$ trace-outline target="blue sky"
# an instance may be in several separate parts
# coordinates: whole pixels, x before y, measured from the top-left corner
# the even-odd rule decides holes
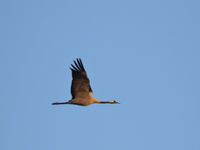
[[[170,0],[166,1],[150,0],[134,1],[126,0],[122,1],[116,0],[87,1],[76,0],[72,1],[56,0],[44,0],[26,1],[2,0],[0,4],[0,38],[1,42],[0,47],[1,82],[0,86],[1,92],[0,97],[1,101],[0,150],[53,150],[57,149],[62,150],[68,149],[73,150],[81,149],[88,150],[120,150],[125,149],[148,150],[200,150],[200,144],[200,77],[199,65],[200,61],[200,36],[199,1],[191,0]],[[78,57],[82,59],[88,74],[95,97],[101,100],[115,99],[121,103],[120,105],[94,105],[83,107],[70,105],[58,106],[52,106],[51,103],[57,101],[66,101],[70,99],[71,73],[69,69],[71,63]]]

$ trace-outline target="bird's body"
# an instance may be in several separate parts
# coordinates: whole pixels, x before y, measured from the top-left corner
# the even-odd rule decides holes
[[[87,74],[85,70],[82,62],[81,59],[76,59],[78,60],[74,61],[75,67],[72,63],[72,68],[70,68],[72,72],[72,82],[71,89],[72,99],[67,102],[59,102],[53,103],[53,105],[66,104],[72,104],[84,106],[87,106],[94,103],[101,103],[105,104],[106,103],[115,104],[119,104],[119,103],[113,100],[109,101],[100,101],[96,99],[96,98],[92,96],[93,92],[91,87],[90,84],[89,77],[88,79]]]
[[[95,98],[91,96],[87,97],[89,98],[83,97],[84,98],[79,97],[81,98],[76,98],[68,101],[68,102],[65,103],[69,104],[74,104],[83,106],[87,106],[94,103],[100,103],[100,101],[99,101]]]

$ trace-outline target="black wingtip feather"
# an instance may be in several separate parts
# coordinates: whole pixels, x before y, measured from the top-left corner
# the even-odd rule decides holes
[[[73,68],[73,70],[78,71],[79,71],[72,63],[71,65]]]
[[[85,69],[82,62],[81,58],[77,59],[77,61],[82,70],[85,71]]]
[[[85,71],[85,69],[82,62],[81,58],[76,58],[76,60],[74,60],[74,64],[71,64],[72,68],[70,68],[71,70],[78,71]]]
[[[76,61],[78,62],[74,61],[75,64],[78,69],[81,70],[82,68],[82,66],[78,63],[80,62]]]

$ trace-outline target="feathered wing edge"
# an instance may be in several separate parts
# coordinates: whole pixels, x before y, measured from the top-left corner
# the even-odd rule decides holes
[[[69,69],[77,71],[82,71],[86,72],[82,62],[80,58],[77,58],[76,61],[74,60],[75,67],[72,63],[71,65],[73,67]]]
[[[72,72],[72,75],[73,79],[78,78],[83,78],[89,81],[90,82],[89,77],[88,79],[87,74],[84,67],[81,59],[79,58],[77,58],[76,61],[74,59],[74,64],[75,65],[71,64],[72,68],[71,66],[70,68]],[[89,84],[89,92],[91,96],[93,93],[92,89],[90,85],[90,83]],[[76,93],[70,92],[72,93],[72,97],[74,97],[74,94]],[[71,91],[73,91],[72,88]]]

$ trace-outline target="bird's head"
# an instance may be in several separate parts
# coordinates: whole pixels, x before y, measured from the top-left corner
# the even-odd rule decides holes
[[[120,104],[120,103],[114,100],[110,100],[112,101],[109,101],[109,103],[114,104]]]

